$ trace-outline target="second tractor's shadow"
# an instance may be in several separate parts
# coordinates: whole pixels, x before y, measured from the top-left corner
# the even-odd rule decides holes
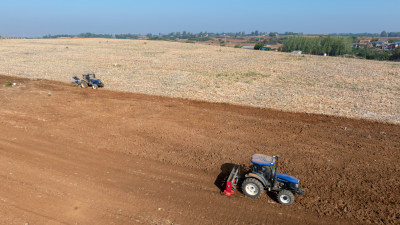
[[[267,191],[266,190],[266,195],[272,200],[276,203],[279,203],[277,199],[277,194],[275,192]]]
[[[226,182],[232,170],[235,165],[236,164],[229,163],[225,163],[221,165],[221,171],[219,175],[217,177],[214,183],[220,190],[222,192],[225,190]]]

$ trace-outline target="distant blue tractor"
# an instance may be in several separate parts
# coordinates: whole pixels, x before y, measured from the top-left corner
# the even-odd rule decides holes
[[[99,79],[96,79],[95,74],[93,73],[89,73],[87,74],[83,74],[82,77],[83,79],[81,80],[77,77],[76,76],[72,77],[72,80],[78,85],[82,88],[92,87],[94,89],[100,88],[104,87],[104,83]]]
[[[251,161],[253,164],[249,172],[245,174],[244,179],[241,179],[240,172],[239,173],[240,167],[235,165],[226,182],[226,188],[224,192],[227,195],[232,195],[234,192],[237,186],[241,184],[241,191],[247,196],[251,198],[258,198],[262,194],[264,190],[272,191],[277,193],[277,201],[284,205],[291,205],[294,201],[294,194],[298,194],[300,196],[304,195],[305,190],[299,187],[299,179],[289,175],[278,172],[278,162],[279,156],[273,156],[273,157],[261,154],[253,154]]]

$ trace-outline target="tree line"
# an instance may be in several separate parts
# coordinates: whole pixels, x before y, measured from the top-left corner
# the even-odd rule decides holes
[[[150,33],[146,35],[148,39],[155,40],[165,40],[186,39],[196,41],[207,41],[211,38],[215,38],[232,37],[236,38],[252,36],[268,36],[272,38],[284,37],[293,36],[314,36],[347,37],[400,37],[400,32],[389,32],[383,31],[379,34],[380,33],[332,33],[327,35],[321,34],[307,34],[291,32],[277,33],[279,32],[262,32],[257,30],[249,33],[243,32],[227,32],[219,33],[205,32],[193,33],[185,31],[181,32],[173,32],[166,34],[158,33],[160,34],[152,34]],[[66,34],[50,35],[46,35],[41,38],[45,38],[76,37],[81,38],[106,38],[129,39],[137,39],[142,34],[101,34],[97,34],[88,32],[76,35]]]
[[[62,38],[104,38],[129,39],[138,39],[139,37],[139,35],[135,34],[118,34],[114,35],[110,34],[96,34],[88,32],[86,33],[81,33],[77,35],[64,34],[52,35],[46,35],[41,38],[47,39]]]
[[[290,52],[299,50],[306,54],[321,55],[326,54],[330,56],[337,56],[346,54],[351,53],[352,47],[353,39],[349,37],[330,37],[332,36],[324,37],[313,37],[295,36],[291,36],[284,41],[282,47],[278,50],[285,52]]]
[[[326,54],[330,56],[351,55],[361,58],[377,60],[396,60],[400,59],[400,46],[394,50],[384,50],[372,48],[353,48],[352,43],[356,42],[357,38],[353,37],[315,37],[295,36],[291,36],[284,40],[282,45],[279,49],[279,51],[287,52],[300,51],[305,54],[321,55]]]

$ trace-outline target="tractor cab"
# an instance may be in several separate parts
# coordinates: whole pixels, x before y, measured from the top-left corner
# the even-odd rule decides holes
[[[95,78],[95,74],[94,73],[90,73],[88,74],[83,74],[82,76],[84,80],[88,82],[92,82],[93,80],[97,80]]]
[[[252,157],[251,161],[253,164],[251,168],[252,172],[260,175],[267,180],[271,182],[271,184],[274,183],[274,180],[283,182],[287,182],[297,184],[299,183],[299,180],[293,176],[281,173],[278,172],[278,165],[277,161],[279,156],[273,156],[273,157],[261,154],[254,154]],[[275,177],[276,174],[276,179]]]
[[[273,157],[261,154],[254,154],[252,157],[251,161],[252,165],[251,168],[251,172],[260,175],[266,179],[267,180],[271,181],[275,173],[275,167],[276,161],[275,157]]]

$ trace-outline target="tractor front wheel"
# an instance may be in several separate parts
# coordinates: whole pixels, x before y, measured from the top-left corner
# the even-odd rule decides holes
[[[94,89],[98,89],[98,85],[97,84],[93,84],[92,87]]]
[[[292,192],[288,190],[281,190],[278,194],[277,199],[280,204],[285,205],[291,205],[294,201],[294,196]]]
[[[263,193],[264,189],[263,184],[262,186],[261,182],[254,178],[248,178],[246,179],[245,179],[241,187],[243,192],[247,197],[254,198],[258,198]]]

